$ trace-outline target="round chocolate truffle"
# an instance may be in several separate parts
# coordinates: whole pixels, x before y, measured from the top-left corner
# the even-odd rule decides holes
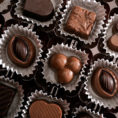
[[[15,35],[17,36],[13,36],[11,40],[10,40],[8,44],[7,49],[8,56],[12,62],[18,66],[26,68],[24,67],[26,67],[30,66],[33,62],[36,55],[36,50],[34,44],[27,38],[23,36]]]
[[[85,112],[81,112],[78,114],[78,118],[93,118],[91,115]]]
[[[66,84],[72,81],[74,74],[71,70],[67,68],[62,68],[64,69],[59,70],[57,73],[58,82],[64,84]]]
[[[67,67],[71,70],[76,74],[80,72],[78,71],[80,71],[82,67],[82,63],[81,62],[78,58],[74,57],[70,57],[68,58]]]
[[[108,47],[112,50],[115,51],[117,51],[118,53],[118,33],[116,34],[114,34],[107,42]]]
[[[33,102],[30,107],[29,110],[29,112],[30,118],[62,118],[62,110],[59,105],[58,105],[54,103],[49,103],[43,100],[38,100],[34,102]]]
[[[67,62],[67,57],[65,55],[61,54],[56,54],[52,55],[49,61],[51,67],[53,67],[55,69],[60,70],[58,69],[63,69],[65,66]]]
[[[109,98],[113,97],[116,93],[118,88],[118,82],[117,77],[114,72],[107,68],[97,68],[93,74],[92,79],[92,86],[94,91],[100,96],[104,98]]]

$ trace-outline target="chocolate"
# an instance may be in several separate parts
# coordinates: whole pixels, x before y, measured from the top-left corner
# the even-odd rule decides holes
[[[49,62],[50,62],[50,66],[58,70],[61,69],[63,69],[65,66],[67,62],[67,57],[65,55],[61,54],[55,54],[53,55],[52,55]]]
[[[55,103],[49,103],[46,101],[42,100],[38,100],[34,102],[33,102],[30,107],[29,110],[29,112],[30,118],[39,118],[40,115],[40,118],[62,118],[62,110],[59,105],[58,105]]]
[[[105,98],[109,98],[113,97],[116,93],[118,88],[118,82],[117,77],[114,72],[107,68],[99,68],[93,73],[92,82],[92,86],[95,92],[100,96]]]
[[[93,12],[85,9],[78,6],[74,6],[72,9],[72,10],[67,21],[65,25],[65,29],[64,27],[65,31],[66,31],[72,34],[74,34],[81,37],[85,38],[89,38],[88,37],[90,34],[93,27],[94,23],[96,19],[96,14]]]
[[[57,73],[58,81],[59,83],[66,84],[71,82],[74,76],[74,74],[71,70],[67,68],[63,68],[63,69],[58,71]]]
[[[79,73],[81,68],[82,68],[82,64],[80,60],[78,58],[74,57],[69,57],[68,60],[67,67],[71,70],[76,74]]]
[[[112,50],[118,52],[118,34],[114,34],[107,42],[108,47]]]
[[[47,21],[51,19],[53,17],[54,13],[54,8],[52,3],[51,0],[26,0],[25,3],[24,7],[24,11],[23,12],[25,16],[30,17],[36,19],[40,21]]]
[[[78,114],[78,118],[93,118],[91,115],[85,112],[81,112]]]
[[[27,67],[31,65],[34,60],[34,59],[36,55],[36,50],[34,44],[27,38],[23,36],[15,35],[17,36],[13,36],[11,40],[9,41],[7,49],[8,55],[8,56],[12,62],[18,66],[23,67]]]
[[[9,110],[10,106],[12,103],[16,93],[16,90],[12,88],[0,83],[0,117],[3,118],[6,116],[7,116],[7,114]]]
[[[1,3],[5,0],[0,0],[0,4]]]
[[[82,67],[82,65],[81,61],[77,58],[72,56],[70,57],[66,57],[65,55],[61,54],[54,54],[54,56],[53,54],[49,60],[49,63],[50,67],[51,67],[56,70],[57,76],[57,80],[59,83],[66,84],[72,81],[72,80],[74,76],[74,74],[78,74],[80,71]]]

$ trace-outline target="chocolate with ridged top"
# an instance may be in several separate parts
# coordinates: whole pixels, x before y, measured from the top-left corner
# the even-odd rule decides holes
[[[30,106],[29,111],[30,118],[62,118],[62,110],[60,106],[58,104],[54,103],[48,103],[47,101],[43,100],[36,100],[38,101],[34,101]]]
[[[26,68],[24,67],[26,67],[30,66],[33,62],[35,58],[36,54],[36,50],[34,44],[30,41],[31,40],[23,36],[18,35],[14,35],[16,36],[13,36],[11,40],[9,41],[7,49],[8,55],[8,56],[12,62],[18,66]]]
[[[51,19],[53,17],[54,13],[54,8],[52,3],[51,0],[26,0],[25,3],[24,7],[24,11],[23,12],[25,16],[30,17],[36,19],[40,21],[47,21]]]
[[[16,90],[12,88],[0,83],[0,118],[4,118],[7,114],[9,110],[10,106],[12,103],[14,97],[16,93]]]
[[[118,88],[118,82],[117,78],[118,79],[115,73],[111,70],[107,68],[97,68],[93,74],[91,82],[92,87],[95,92],[100,96],[104,98],[109,98],[113,97],[116,93]]]

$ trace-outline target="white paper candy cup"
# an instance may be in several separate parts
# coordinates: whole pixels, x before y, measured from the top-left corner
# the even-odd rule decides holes
[[[17,17],[22,18],[24,20],[26,20],[32,22],[34,25],[35,23],[39,26],[45,27],[49,27],[52,23],[53,24],[56,19],[57,15],[58,17],[58,12],[60,12],[61,5],[63,2],[63,0],[51,0],[53,4],[54,8],[54,13],[55,11],[53,18],[48,21],[42,22],[32,18],[24,16],[23,14],[23,10],[24,4],[25,3],[24,0],[19,0],[17,4],[16,3],[17,7],[15,9],[15,15],[17,15]]]
[[[113,17],[112,15],[108,21],[108,23],[107,23],[105,28],[104,29],[103,35],[104,33],[103,40],[104,38],[103,45],[103,49],[105,49],[106,53],[107,53],[111,56],[115,56],[113,57],[118,58],[118,52],[116,52],[112,50],[108,47],[107,42],[113,34],[114,34],[112,30],[113,30],[113,28],[116,24],[117,22],[118,24],[118,15],[115,14]],[[118,33],[118,32],[117,31],[117,33]]]
[[[69,0],[66,5],[65,7],[66,7],[64,11],[62,13],[62,18],[60,20],[59,27],[58,31],[59,31],[61,35],[68,36],[70,36],[76,38],[81,41],[85,43],[86,44],[91,44],[96,41],[95,40],[97,37],[98,39],[98,34],[102,33],[101,32],[101,29],[103,29],[103,26],[102,25],[104,24],[105,16],[105,11],[104,6],[103,6],[98,2],[97,2],[94,0]],[[78,36],[74,34],[71,34],[65,31],[64,29],[65,23],[66,23],[72,8],[73,7],[75,6],[79,6],[83,8],[87,9],[96,13],[96,20],[94,24],[93,28],[89,37],[87,38],[89,39],[85,39]]]
[[[79,113],[84,112],[82,113],[87,113],[94,118],[104,118],[102,113],[101,115],[99,112],[95,113],[97,112],[90,110],[92,109],[87,109],[86,105],[85,107],[79,106],[79,108],[76,108],[74,113],[76,117]],[[74,118],[74,117],[73,116],[73,118]]]
[[[79,85],[77,84],[81,81],[80,77],[81,78],[83,71],[84,73],[85,64],[87,64],[88,58],[88,53],[87,55],[85,51],[78,50],[68,46],[69,45],[60,44],[62,45],[58,44],[55,46],[51,46],[53,47],[48,50],[47,57],[43,63],[44,64],[43,69],[42,75],[43,73],[44,77],[44,78],[48,84],[49,81],[52,84],[56,84],[57,86],[61,85],[59,86],[63,88],[66,90],[70,91],[70,92],[77,89],[75,88]],[[55,73],[55,71],[50,67],[48,61],[49,63],[49,58],[54,54],[56,53],[60,53],[63,54],[68,57],[73,56],[77,57],[82,62],[82,66],[83,65],[80,73],[74,76],[73,80],[69,83],[64,85],[58,83],[57,78],[57,73]]]
[[[8,27],[8,28],[4,33],[2,36],[2,38],[0,40],[0,65],[1,63],[2,67],[8,69],[6,70],[11,70],[12,72],[16,72],[17,74],[21,74],[21,76],[30,76],[30,74],[33,74],[34,69],[35,71],[35,66],[39,65],[36,63],[41,59],[39,59],[41,56],[42,49],[40,48],[42,47],[41,42],[39,39],[39,38],[36,34],[36,32],[33,32],[32,29],[29,29],[26,27],[15,25],[11,25],[11,27]],[[29,67],[25,68],[20,67],[11,62],[11,61],[8,56],[7,51],[7,45],[9,41],[10,40],[11,40],[14,35],[19,35],[27,37],[34,45],[36,49],[36,55],[34,61]]]
[[[115,93],[117,94],[113,97],[108,99],[104,98],[101,97],[96,94],[93,89],[92,86],[91,82],[93,73],[98,67],[102,67],[107,68],[113,71],[116,75],[117,77],[118,75],[118,68],[116,64],[113,64],[113,62],[109,62],[108,60],[100,59],[102,60],[98,59],[99,60],[95,61],[93,65],[91,66],[90,71],[88,74],[87,78],[86,76],[87,81],[83,84],[85,84],[84,90],[85,89],[86,92],[85,93],[88,97],[88,99],[91,99],[91,102],[95,102],[96,106],[98,103],[99,105],[104,107],[105,108],[110,108],[108,109],[116,108],[118,104],[118,98],[117,100],[118,96],[118,93]]]
[[[47,95],[47,93],[44,93],[41,89],[40,91],[36,90],[34,94],[33,92],[31,95],[28,99],[26,106],[25,104],[25,109],[23,109],[22,117],[25,118],[29,118],[28,115],[28,111],[30,106],[32,102],[38,100],[42,100],[52,103],[56,103],[62,108],[64,115],[63,113],[64,116],[68,115],[68,111],[70,110],[69,105],[70,107],[70,103],[67,102],[67,101],[60,98],[59,99],[56,97],[52,97],[51,95]]]

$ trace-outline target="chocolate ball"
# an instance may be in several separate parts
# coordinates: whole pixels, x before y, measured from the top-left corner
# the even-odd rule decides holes
[[[118,82],[117,77],[114,72],[107,68],[97,68],[93,74],[91,84],[92,82],[92,87],[95,92],[100,96],[104,98],[109,98],[113,97],[116,93],[118,88]]]
[[[69,57],[67,63],[67,67],[71,70],[76,74],[80,72],[78,71],[80,71],[82,67],[82,63],[81,62],[78,58],[74,57]]]
[[[55,54],[53,55],[52,55],[49,61],[50,66],[55,69],[60,70],[58,69],[63,69],[65,66],[67,62],[67,57],[65,55],[61,54]]]
[[[54,103],[49,103],[43,100],[38,100],[34,102],[33,102],[30,107],[29,110],[29,112],[30,118],[62,118],[62,110],[60,106],[58,104]]]
[[[26,68],[24,67],[26,67],[30,66],[33,62],[36,55],[36,50],[34,44],[27,38],[23,36],[17,35],[15,36],[13,36],[11,40],[9,42],[7,48],[7,53],[9,58],[12,62],[18,66]]]
[[[108,47],[112,50],[118,52],[118,33],[116,34],[114,34],[107,42]]]
[[[81,112],[78,114],[78,118],[93,118],[91,115],[85,112]]]
[[[74,74],[71,70],[67,68],[62,68],[64,69],[59,70],[57,73],[58,82],[64,84],[66,84],[72,81]]]

